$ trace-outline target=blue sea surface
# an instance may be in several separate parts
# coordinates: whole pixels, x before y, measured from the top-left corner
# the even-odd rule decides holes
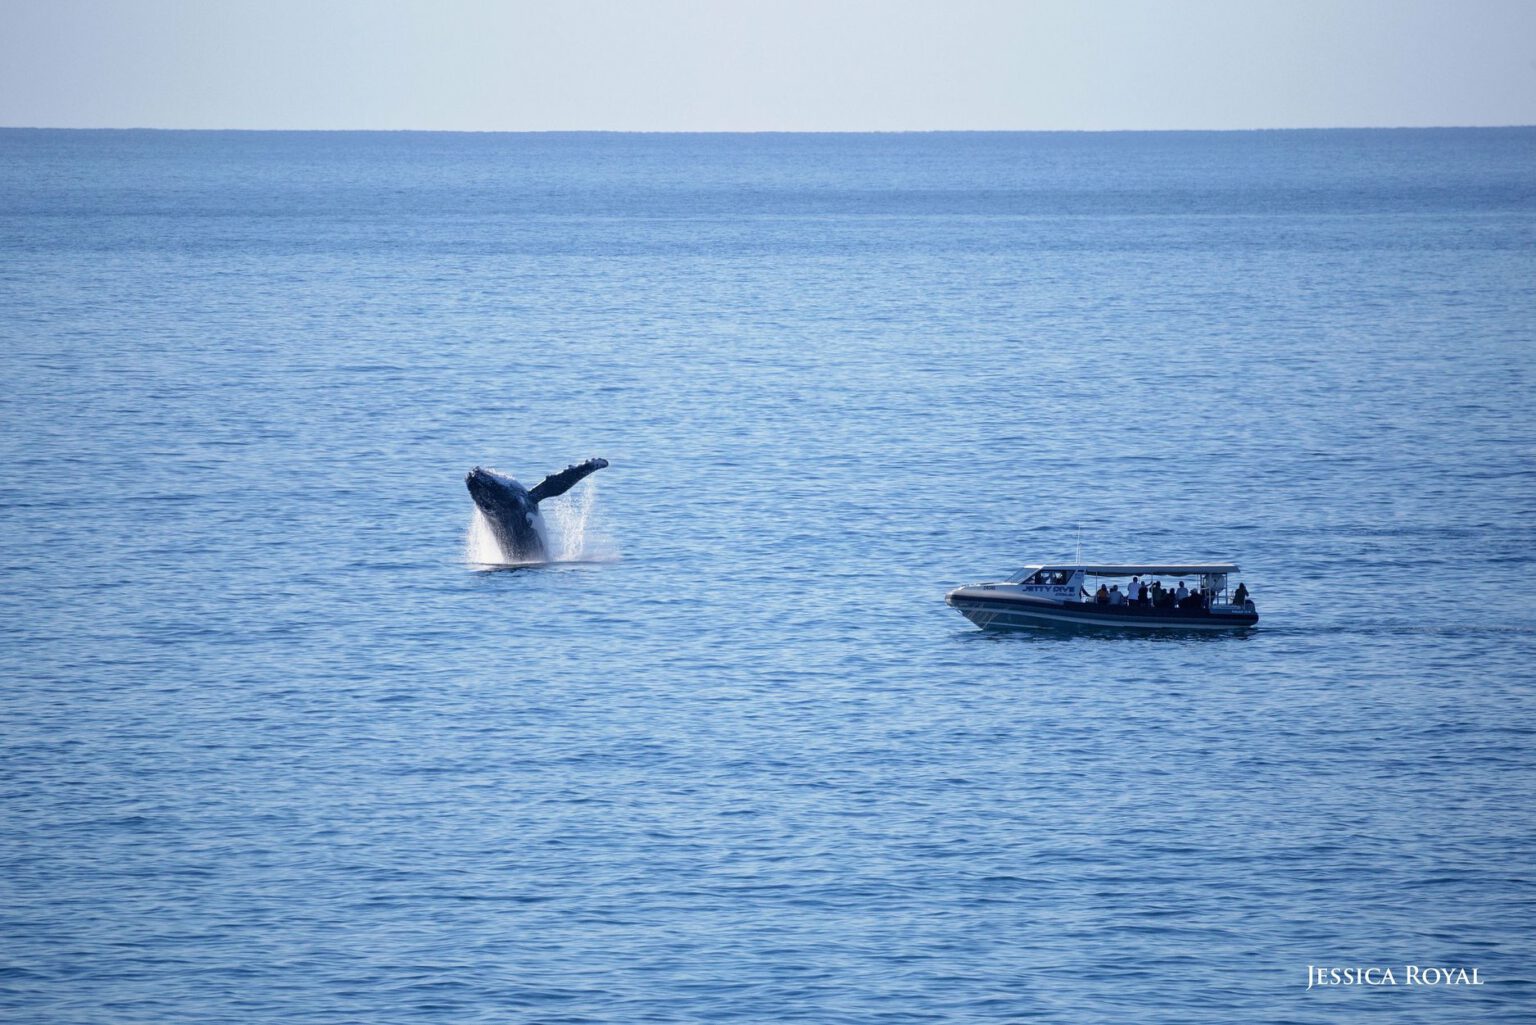
[[[1137,1023],[1536,1022],[1536,128],[1159,134],[525,135],[0,131],[0,1018],[25,1023]],[[1091,561],[1236,560],[1263,619],[1229,637],[982,633],[942,603],[946,589],[1078,552]],[[493,572],[468,561],[470,466],[496,466],[526,482],[591,455],[612,461],[546,513],[567,563]],[[1312,966],[1392,966],[1397,986],[1306,986]],[[1408,986],[1406,965],[1478,968],[1481,986]]]

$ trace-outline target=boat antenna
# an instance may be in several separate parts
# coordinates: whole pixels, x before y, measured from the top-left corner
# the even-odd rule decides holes
[[[1082,528],[1080,522],[1077,526],[1076,561],[1080,566],[1083,562],[1082,545]]]

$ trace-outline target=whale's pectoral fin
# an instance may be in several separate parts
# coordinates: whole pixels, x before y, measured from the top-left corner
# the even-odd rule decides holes
[[[535,503],[564,493],[590,474],[609,465],[607,459],[595,458],[572,466],[546,477],[529,491],[529,496]]]

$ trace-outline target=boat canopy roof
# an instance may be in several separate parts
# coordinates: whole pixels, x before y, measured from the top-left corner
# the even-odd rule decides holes
[[[1026,575],[1040,569],[1073,572],[1080,570],[1091,576],[1110,577],[1126,577],[1146,575],[1159,576],[1193,576],[1230,574],[1239,572],[1239,565],[1229,563],[1107,564],[1054,563],[1028,566],[1022,570]]]

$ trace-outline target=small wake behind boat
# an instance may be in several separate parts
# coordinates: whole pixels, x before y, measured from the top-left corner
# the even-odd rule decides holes
[[[1242,584],[1235,593],[1228,594],[1227,578],[1240,570],[1236,564],[1059,564],[1027,566],[1005,581],[964,585],[946,594],[946,602],[982,629],[1001,630],[1034,628],[1099,627],[1120,630],[1207,630],[1238,629],[1255,626],[1259,617]]]

